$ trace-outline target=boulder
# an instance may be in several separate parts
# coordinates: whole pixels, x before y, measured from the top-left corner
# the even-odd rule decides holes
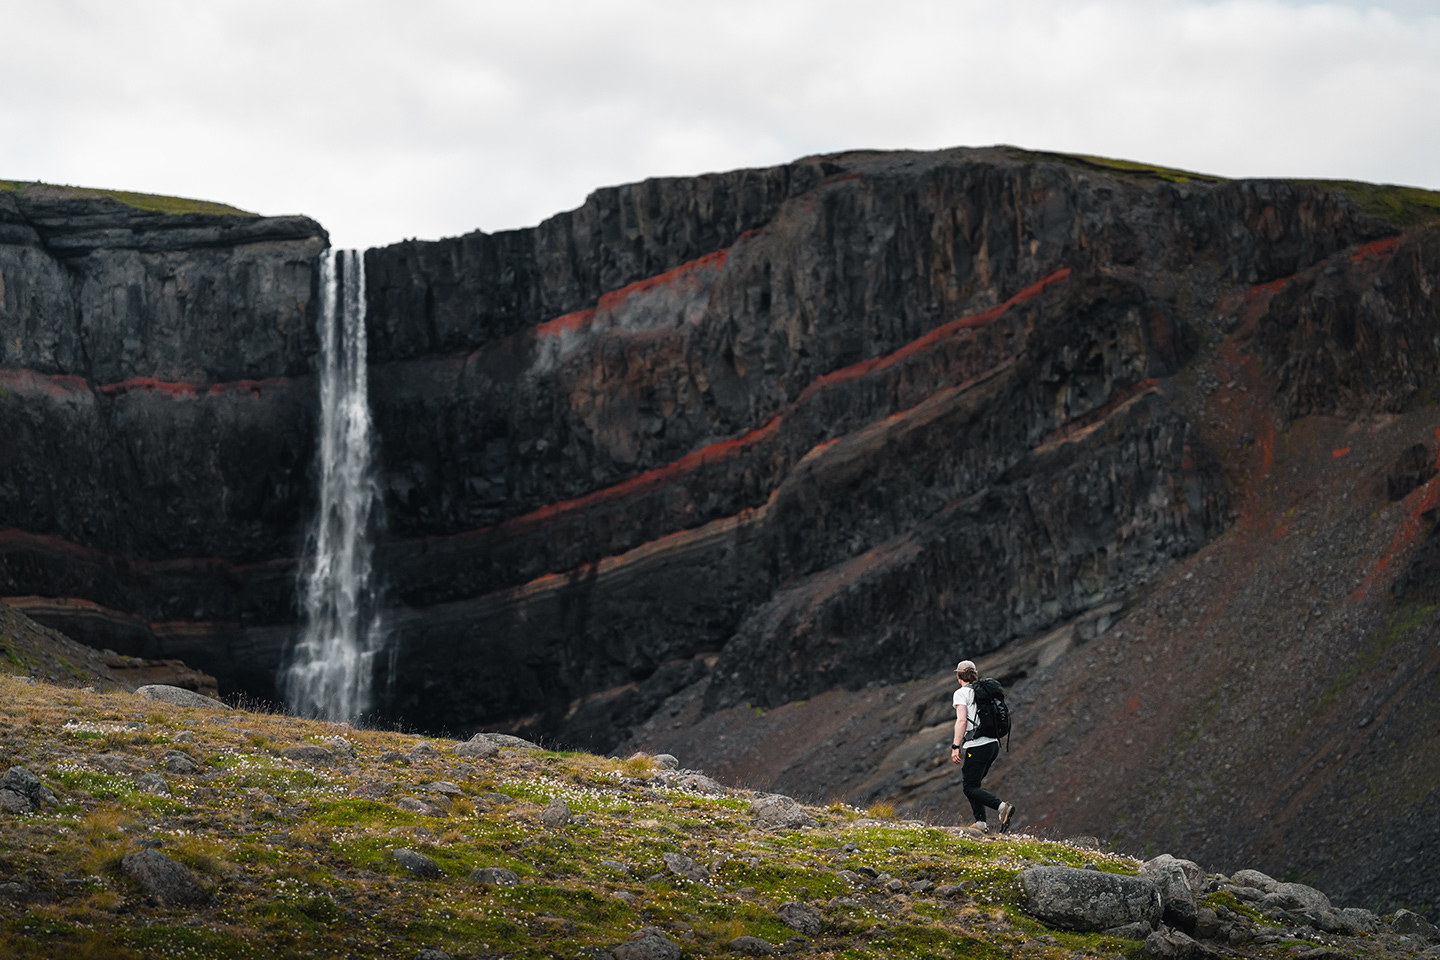
[[[650,781],[657,785],[707,795],[724,795],[727,791],[725,787],[717,781],[705,775],[692,773],[680,774],[662,773]]]
[[[1440,929],[1419,914],[1406,909],[1401,909],[1396,911],[1389,924],[1392,931],[1398,935],[1411,937],[1430,943],[1440,943]]]
[[[516,885],[520,883],[520,878],[512,871],[506,868],[485,867],[474,869],[470,875],[470,881],[488,886]]]
[[[679,767],[678,759],[672,755],[668,754],[659,754],[654,757],[655,764],[663,770],[673,770]]]
[[[158,796],[171,796],[171,791],[164,777],[154,772],[147,772],[136,778],[136,788],[143,792]]]
[[[1304,913],[1313,916],[1332,909],[1331,903],[1326,895],[1315,888],[1300,883],[1277,882],[1260,902],[1261,910],[1276,907],[1294,913]]]
[[[662,858],[669,872],[678,877],[697,882],[709,879],[709,873],[706,868],[690,858],[681,854],[672,852],[662,853]]]
[[[769,824],[793,827],[815,822],[792,797],[777,794],[758,797],[750,802],[750,813]]]
[[[1257,870],[1246,869],[1238,871],[1230,877],[1231,884],[1242,887],[1248,887],[1268,893],[1273,892],[1279,882]]]
[[[438,864],[430,858],[416,851],[404,848],[392,850],[392,856],[399,864],[416,877],[422,879],[435,879],[440,877],[442,872]]]
[[[286,759],[300,763],[329,765],[334,762],[335,756],[333,751],[325,747],[314,744],[302,744],[283,749],[282,756]]]
[[[776,949],[771,943],[761,938],[752,936],[740,936],[730,941],[727,945],[728,949],[734,952],[749,956],[758,956],[775,954]]]
[[[162,684],[147,684],[136,689],[135,693],[146,698],[179,706],[197,708],[211,708],[228,709],[227,705],[218,700],[185,688]]]
[[[531,741],[516,736],[499,733],[479,732],[472,736],[468,743],[489,742],[498,748],[539,750],[544,748]]]
[[[1143,876],[1147,871],[1170,865],[1176,865],[1183,871],[1192,893],[1198,896],[1204,891],[1205,881],[1205,874],[1203,869],[1193,861],[1174,857],[1168,854],[1162,854],[1145,862],[1140,869]]]
[[[16,766],[8,769],[0,781],[0,808],[9,813],[22,814],[36,811],[45,803],[53,804],[57,802],[52,792],[25,766]]]
[[[1080,931],[1097,932],[1137,922],[1158,925],[1162,915],[1161,896],[1154,884],[1142,878],[1056,866],[1040,866],[1025,869],[1020,875],[1027,911],[1047,924]]]
[[[656,927],[645,927],[635,932],[627,942],[611,947],[609,952],[617,960],[679,960],[682,954],[681,947],[672,941],[663,931]]]
[[[163,758],[163,766],[167,772],[179,774],[190,774],[196,772],[199,766],[195,759],[185,752],[177,750],[169,750]]]
[[[1378,916],[1368,909],[1353,908],[1344,908],[1338,911],[1342,919],[1346,923],[1354,930],[1361,933],[1373,934],[1380,931],[1380,921]]]
[[[499,754],[499,746],[484,734],[477,734],[468,741],[458,744],[454,749],[454,753],[459,756],[481,759],[493,758]]]
[[[1142,864],[1140,876],[1154,884],[1160,894],[1164,921],[1185,930],[1193,930],[1196,922],[1197,908],[1190,878],[1191,874],[1183,865],[1186,861],[1180,861],[1168,855],[1163,855]],[[1195,865],[1194,876],[1203,877],[1203,873]]]
[[[801,901],[791,901],[782,905],[776,913],[785,924],[798,932],[807,936],[814,936],[820,933],[823,926],[823,918],[819,910]]]
[[[358,759],[358,750],[355,744],[345,737],[336,735],[323,738],[323,744],[333,752],[336,758],[343,759],[348,762],[353,762]]]
[[[126,876],[138,883],[147,894],[166,904],[197,904],[206,900],[206,893],[188,867],[152,848],[147,848],[126,855],[122,860],[121,869]]]
[[[398,809],[433,817],[442,817],[447,816],[446,811],[440,806],[415,797],[406,796],[396,800],[395,805]]]
[[[572,812],[566,803],[561,798],[557,797],[549,802],[539,815],[540,822],[548,826],[555,827],[565,826],[570,823],[573,818]]]
[[[1141,956],[1147,960],[1198,960],[1208,953],[1193,939],[1181,931],[1173,930],[1156,930],[1145,939]]]
[[[1104,935],[1139,941],[1145,941],[1155,930],[1149,922],[1140,921],[1111,928],[1104,931]]]

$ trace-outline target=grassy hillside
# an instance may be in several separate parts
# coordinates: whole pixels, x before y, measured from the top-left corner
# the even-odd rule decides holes
[[[1066,863],[1129,873],[1137,865],[1128,859],[1022,837],[1004,839],[877,818],[841,805],[809,811],[819,826],[768,830],[751,815],[745,792],[706,793],[645,785],[654,761],[517,749],[486,760],[457,757],[450,742],[251,712],[171,706],[127,693],[95,693],[0,676],[0,770],[24,764],[54,792],[57,802],[31,814],[0,816],[0,957],[257,957],[410,957],[425,947],[457,956],[581,956],[583,947],[614,945],[645,925],[661,927],[692,956],[722,955],[734,938],[750,934],[779,945],[798,936],[775,912],[786,901],[808,901],[825,917],[823,931],[791,947],[820,956],[1054,957],[1139,955],[1136,942],[1048,930],[1019,911],[1016,873],[1024,862]],[[149,845],[192,868],[207,894],[199,906],[161,906],[120,871],[123,856]],[[285,758],[283,751],[339,735],[357,752],[330,763]],[[414,849],[439,865],[439,876],[420,880],[394,860],[395,848]],[[662,858],[678,852],[712,868],[710,880],[679,879]],[[476,867],[506,867],[522,879],[518,885],[485,886],[469,880]],[[557,796],[576,814],[567,826],[544,826],[537,814]],[[882,876],[858,888],[836,871],[868,868]],[[175,750],[199,764],[193,773],[166,771]],[[147,772],[165,780],[158,794],[136,783]],[[938,897],[933,885],[963,886]]]
[[[0,180],[0,190],[22,194],[39,193],[51,198],[61,199],[108,198],[137,209],[168,214],[198,214],[255,217],[260,215],[225,204],[208,201],[135,192],[22,181]]]

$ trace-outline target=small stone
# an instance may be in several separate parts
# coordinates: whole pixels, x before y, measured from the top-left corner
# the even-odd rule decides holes
[[[42,804],[53,804],[57,802],[52,792],[25,766],[16,766],[8,769],[3,777],[0,777],[0,808],[7,812],[21,814],[38,810]]]
[[[609,950],[612,955],[617,960],[679,960],[682,954],[680,946],[672,941],[663,931],[656,927],[645,927],[633,934],[628,942],[616,945]]]
[[[898,879],[891,879],[885,883],[885,888],[892,893],[898,893],[906,890],[906,884],[902,881]]]
[[[727,946],[731,951],[750,956],[770,955],[775,953],[775,947],[769,942],[761,938],[750,936],[741,936],[730,941]]]
[[[539,816],[540,822],[548,826],[555,827],[565,826],[570,823],[573,815],[569,807],[561,798],[556,797],[542,810]]]
[[[158,796],[171,796],[171,791],[164,777],[155,772],[147,772],[137,777],[136,782],[137,789],[146,793]]]
[[[141,686],[135,690],[136,694],[149,699],[185,707],[228,709],[227,705],[216,699],[179,687],[159,684]]]
[[[167,772],[179,774],[190,774],[196,772],[198,765],[194,758],[182,751],[176,750],[170,750],[163,757],[163,767]]]
[[[667,852],[661,855],[668,870],[673,874],[678,877],[697,882],[709,879],[709,873],[705,868],[689,857],[674,852]]]
[[[420,741],[411,747],[407,755],[412,759],[430,759],[438,757],[439,753],[432,744],[427,741]]]
[[[333,763],[335,755],[330,749],[314,744],[303,744],[290,747],[282,751],[282,756],[286,759],[300,763],[329,765]]]
[[[496,757],[499,753],[499,746],[483,734],[477,734],[468,741],[458,744],[454,749],[454,753],[459,756],[477,759],[484,759]]]
[[[757,889],[752,886],[744,886],[735,890],[735,893],[742,896],[756,896],[758,893]]]
[[[406,764],[410,763],[410,758],[405,754],[395,751],[386,751],[381,754],[379,758],[382,762],[393,763],[401,763]]]
[[[810,905],[800,901],[793,901],[783,904],[776,913],[786,925],[802,934],[809,936],[817,935],[823,927],[823,918],[819,911]]]
[[[922,893],[928,890],[934,886],[933,882],[928,880],[921,880],[910,883],[909,887],[912,892]]]
[[[672,755],[668,754],[659,754],[654,757],[655,764],[662,769],[667,770],[673,770],[679,767],[678,759]]]
[[[441,876],[441,870],[438,864],[430,858],[413,850],[405,848],[400,848],[392,851],[392,857],[403,867],[416,877],[422,879],[434,879]]]
[[[189,868],[152,848],[148,848],[128,854],[122,859],[121,868],[125,875],[139,884],[147,894],[165,904],[195,904],[206,900],[206,894]]]
[[[354,743],[342,736],[337,735],[324,738],[324,743],[336,757],[343,758],[351,763],[358,759],[358,750]]]
[[[626,903],[632,905],[638,902],[640,898],[634,894],[628,891],[621,890],[614,892],[613,897]]]
[[[1080,836],[1067,839],[1063,842],[1068,845],[1080,849],[1097,851],[1102,848],[1101,842],[1098,838],[1091,836]]]
[[[193,744],[197,741],[194,735],[191,731],[185,730],[175,735],[174,739],[176,742],[188,744]]]
[[[810,819],[796,801],[790,797],[776,794],[763,796],[753,799],[750,804],[750,813],[765,822],[782,826],[799,826]]]
[[[944,898],[951,898],[961,895],[964,891],[961,886],[954,884],[945,884],[936,887],[934,892],[936,896]]]
[[[420,814],[425,816],[438,817],[447,816],[446,811],[437,805],[418,798],[406,796],[396,801],[395,805],[399,809]]]
[[[469,876],[472,882],[490,886],[516,885],[520,883],[520,879],[517,874],[507,868],[487,867],[474,869]]]
[[[1389,924],[1392,931],[1398,935],[1411,937],[1430,943],[1440,943],[1440,929],[1430,922],[1424,917],[1407,909],[1401,909],[1396,911]]]
[[[435,949],[421,949],[416,953],[415,960],[452,960],[450,953]]]
[[[463,794],[463,789],[453,782],[445,781],[434,781],[425,785],[424,788],[431,792],[439,793],[450,796],[458,796]]]

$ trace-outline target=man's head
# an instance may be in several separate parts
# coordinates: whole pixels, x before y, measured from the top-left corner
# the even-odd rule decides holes
[[[973,661],[967,660],[962,660],[957,664],[956,671],[957,678],[963,683],[970,683],[978,680],[978,671],[976,666]]]

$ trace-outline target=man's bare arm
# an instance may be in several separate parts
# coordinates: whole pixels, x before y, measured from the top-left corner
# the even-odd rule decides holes
[[[957,715],[952,743],[952,763],[962,763],[960,747],[964,745],[964,737],[967,727],[968,716],[966,707],[963,703],[955,707]]]

